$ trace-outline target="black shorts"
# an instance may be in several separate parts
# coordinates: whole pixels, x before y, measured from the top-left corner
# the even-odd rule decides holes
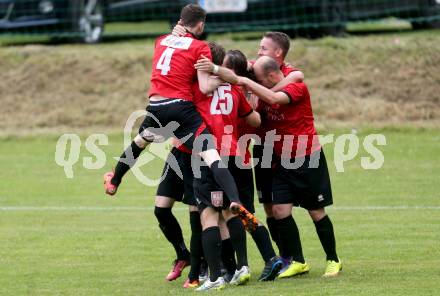
[[[217,210],[227,209],[230,204],[230,200],[224,193],[221,188],[216,182],[209,167],[203,166],[201,169],[201,178],[194,178],[194,192],[196,201],[200,212],[207,207],[211,207]],[[240,201],[247,210],[253,213],[255,212],[254,203],[254,192],[252,170],[241,168],[236,165],[235,157],[230,157],[227,161],[228,168],[232,175],[238,187],[239,197]],[[238,163],[242,163],[240,159],[237,159]]]
[[[151,101],[146,110],[148,113],[141,125],[139,129],[139,133],[145,141],[150,142],[159,141],[163,141],[171,137],[175,137],[186,147],[191,150],[194,148],[201,151],[205,151],[211,149],[215,149],[215,143],[200,115],[192,102],[181,99],[172,98],[159,101]],[[195,139],[202,134],[211,140],[204,141],[199,145],[194,146]]]
[[[311,155],[305,157],[303,165],[296,169],[287,169],[281,165],[277,165],[274,174],[272,186],[273,194],[273,204],[292,204],[295,206],[299,206],[308,210],[316,210],[327,206],[333,204],[332,194],[329,174],[324,152],[322,150],[315,152]],[[319,157],[319,162],[316,168],[310,168],[309,165],[311,158],[313,161],[314,157]],[[294,163],[292,158],[291,162]]]
[[[181,201],[185,204],[190,205],[197,205],[194,197],[193,184],[193,180],[194,178],[191,166],[191,154],[183,152],[174,147],[169,154],[162,173],[163,178],[158,187],[156,195],[168,197],[177,201]],[[173,155],[182,174],[183,180],[170,165]]]
[[[275,164],[275,155],[273,154],[271,166],[266,168],[265,166],[263,169],[261,160],[263,155],[264,145],[254,145],[253,150],[253,157],[258,159],[258,163],[254,166],[256,188],[258,197],[260,203],[272,203],[272,186],[273,172]]]

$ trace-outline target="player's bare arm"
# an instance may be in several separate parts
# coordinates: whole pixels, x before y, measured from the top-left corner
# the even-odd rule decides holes
[[[187,31],[185,27],[182,24],[181,20],[179,20],[179,21],[174,27],[172,31],[172,35],[177,36],[183,36],[185,35]]]
[[[199,85],[199,88],[202,93],[206,95],[211,93],[216,89],[222,84],[225,82],[218,77],[212,76],[209,72],[198,70],[197,73]]]
[[[237,84],[238,82],[238,78],[236,74],[231,70],[225,67],[219,66],[214,64],[211,60],[207,58],[202,55],[200,59],[198,60],[194,66],[198,71],[203,71],[208,73],[212,73],[217,76],[224,81],[233,84]]]
[[[284,78],[284,79],[279,82],[273,87],[270,89],[273,90],[275,92],[279,91],[283,89],[289,84],[297,82],[303,82],[304,78],[304,73],[300,71],[294,71],[290,73]]]
[[[283,92],[275,92],[255,82],[248,78],[239,76],[239,84],[241,85],[245,85],[252,92],[262,100],[269,104],[288,104],[290,101],[290,97],[289,99],[288,95]]]

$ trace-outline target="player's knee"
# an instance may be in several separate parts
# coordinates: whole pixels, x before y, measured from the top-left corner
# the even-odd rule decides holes
[[[155,206],[161,208],[172,208],[174,204],[175,200],[172,198],[164,196],[156,196],[155,199]]]
[[[142,149],[145,149],[149,143],[150,142],[148,142],[138,134],[135,138],[134,141],[137,146]]]
[[[263,203],[264,210],[267,217],[273,217],[272,204],[265,203],[264,205]]]
[[[171,208],[164,208],[155,206],[154,213],[160,225],[161,224],[162,224],[168,220],[169,220],[172,215]]]
[[[317,222],[319,221],[326,216],[326,213],[324,208],[320,208],[322,209],[312,210],[308,210],[309,214],[313,221]]]
[[[282,204],[278,205],[273,205],[272,210],[273,217],[278,220],[281,219],[283,219],[291,215],[292,214],[291,209],[291,208]]]
[[[199,153],[197,154],[201,157],[202,157],[206,164],[210,167],[211,167],[214,162],[219,161],[220,163],[221,159],[216,149],[210,149]]]

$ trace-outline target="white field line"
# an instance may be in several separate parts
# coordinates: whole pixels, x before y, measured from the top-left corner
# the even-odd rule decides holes
[[[78,212],[87,211],[93,212],[106,211],[153,211],[155,207],[121,206],[0,206],[0,211],[14,212],[25,211],[30,211],[28,212],[37,211],[80,211]],[[417,206],[399,205],[397,206],[333,206],[329,207],[329,211],[377,211],[400,210],[440,210],[440,206]],[[183,206],[173,207],[173,211],[188,211],[188,208]]]

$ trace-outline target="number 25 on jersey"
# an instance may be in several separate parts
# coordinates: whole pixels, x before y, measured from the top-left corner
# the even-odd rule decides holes
[[[213,115],[228,115],[232,112],[233,106],[233,100],[231,92],[230,94],[231,88],[231,84],[226,84],[228,85],[222,85],[220,86],[214,91],[211,103],[210,109],[210,113]]]

